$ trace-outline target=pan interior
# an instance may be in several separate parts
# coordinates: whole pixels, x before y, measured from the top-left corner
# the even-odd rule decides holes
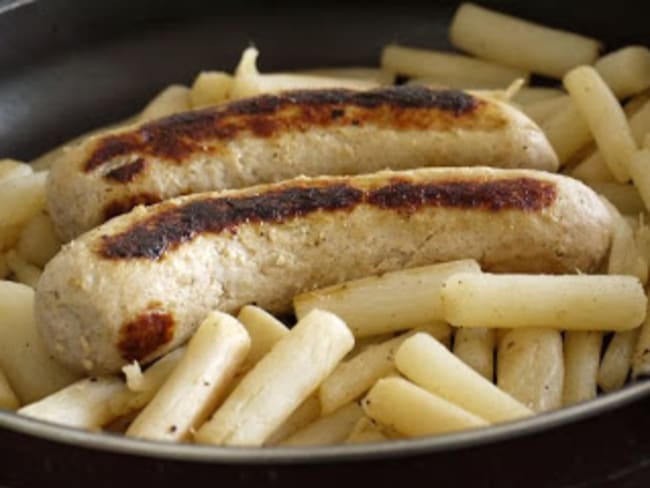
[[[207,2],[188,0],[181,3],[140,0],[129,2],[128,10],[115,2],[2,0],[0,4],[0,108],[0,156],[28,160],[92,128],[125,118],[141,108],[158,90],[171,83],[190,83],[199,71],[209,69],[232,71],[243,49],[252,43],[261,50],[260,66],[262,70],[295,69],[338,65],[377,65],[381,47],[389,41],[430,48],[449,49],[445,30],[457,2],[377,2],[372,8],[351,6],[341,2],[279,2]],[[157,457],[208,461],[218,459],[233,462],[293,462],[338,459],[372,458],[453,449],[537,432],[621,407],[650,393],[650,382],[643,382],[581,405],[518,422],[477,431],[387,444],[299,449],[231,449],[200,446],[160,444],[74,430],[27,419],[11,413],[0,412],[0,427],[77,446]],[[650,44],[650,35],[645,17],[584,0],[572,2],[573,15],[565,15],[565,1],[527,2],[501,0],[482,4],[544,23],[598,37],[614,48],[627,43]]]

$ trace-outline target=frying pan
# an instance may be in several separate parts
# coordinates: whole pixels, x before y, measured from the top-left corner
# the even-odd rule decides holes
[[[261,70],[343,65],[377,64],[380,47],[391,40],[426,47],[449,48],[445,28],[458,2],[374,2],[368,6],[338,2],[222,2],[133,0],[129,1],[0,0],[0,155],[28,160],[84,131],[132,115],[162,87],[173,82],[189,83],[200,69],[233,69],[244,46],[253,43],[261,49]],[[176,484],[200,478],[225,486],[248,486],[334,483],[394,484],[422,480],[458,486],[648,486],[650,475],[650,382],[641,382],[598,400],[523,421],[482,430],[431,438],[363,446],[259,450],[152,443],[68,429],[0,412],[0,482],[13,487],[70,484],[114,485],[118,483]],[[498,0],[481,3],[509,13],[603,39],[609,48],[631,43],[650,45],[650,31],[643,2],[618,2],[560,1],[530,2]]]

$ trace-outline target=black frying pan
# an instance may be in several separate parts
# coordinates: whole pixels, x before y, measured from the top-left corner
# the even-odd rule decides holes
[[[243,47],[252,41],[260,48],[262,70],[330,65],[377,64],[380,47],[391,40],[427,47],[448,47],[445,27],[457,2],[428,2],[427,6],[405,1],[357,6],[334,2],[221,2],[132,0],[127,2],[69,0],[13,1],[0,0],[0,156],[29,159],[85,130],[123,118],[137,111],[159,89],[172,82],[189,83],[201,68],[233,69]],[[121,444],[121,438],[89,435],[0,414],[0,481],[14,487],[69,484],[186,484],[199,477],[221,486],[247,486],[333,483],[402,484],[420,481],[458,486],[650,486],[650,388],[643,383],[599,402],[536,418],[534,422],[431,442],[399,443],[372,450],[333,451],[314,450],[256,455],[246,450],[186,450],[143,443]],[[650,44],[648,2],[538,1],[495,0],[481,2],[509,13],[601,38],[611,48],[630,43]]]

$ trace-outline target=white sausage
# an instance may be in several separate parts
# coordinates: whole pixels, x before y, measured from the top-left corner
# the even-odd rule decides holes
[[[247,186],[292,178],[301,175],[307,176],[369,173],[388,168],[398,170],[429,166],[486,166],[558,170],[557,157],[540,129],[522,113],[503,103],[452,90],[435,91],[424,87],[408,85],[363,92],[344,90],[321,90],[286,92],[280,95],[269,95],[233,102],[220,107],[179,114],[110,134],[103,134],[68,149],[52,167],[47,186],[48,210],[61,237],[68,240],[112,217],[129,210],[138,204],[152,204],[179,195]]]
[[[141,207],[110,221],[69,243],[46,267],[36,290],[36,318],[53,355],[69,365],[94,373],[114,371],[130,360],[149,361],[185,341],[208,311],[215,309],[234,314],[245,304],[255,303],[274,313],[288,313],[293,295],[307,290],[383,272],[465,258],[476,258],[487,271],[559,273],[590,272],[598,270],[607,254],[611,237],[611,216],[596,194],[577,180],[540,171],[481,168],[432,168],[349,177],[300,178],[275,184],[177,198],[149,207]]]

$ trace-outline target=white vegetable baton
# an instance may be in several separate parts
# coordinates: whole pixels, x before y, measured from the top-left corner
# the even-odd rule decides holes
[[[628,46],[608,54],[598,59],[594,66],[604,80],[618,98],[624,98],[642,91],[650,86],[650,51],[647,47],[641,46]]]
[[[620,182],[625,182],[630,178],[629,168],[630,160],[637,148],[625,115],[618,101],[595,69],[589,66],[582,66],[569,72],[563,79],[564,85],[590,129],[598,146],[600,152],[615,178]]]
[[[244,327],[234,317],[218,312],[212,312],[202,323],[188,345],[186,352],[178,365],[153,399],[134,421],[126,433],[127,436],[162,440],[183,440],[191,429],[201,424],[210,414],[222,399],[227,387],[250,349],[250,338]]]
[[[579,65],[592,63],[598,55],[600,45],[598,41],[569,32],[547,27],[487,9],[471,3],[463,3],[457,11],[450,27],[449,35],[453,45],[482,58],[553,77],[560,77],[568,70]]]
[[[15,392],[23,404],[37,400],[75,381],[79,376],[69,371],[54,360],[48,352],[35,326],[33,310],[34,291],[26,285],[0,280],[0,364]]]
[[[249,352],[240,370],[239,375],[243,371],[247,371],[253,366],[265,355],[270,351],[277,341],[283,338],[289,333],[289,329],[272,315],[259,307],[251,305],[246,305],[240,311],[237,318],[242,324],[250,336],[251,344]]]
[[[643,287],[637,278],[630,276],[602,275],[571,275],[481,274],[462,273],[450,277],[443,285],[442,296],[446,320],[453,325],[468,327],[546,327],[577,330],[627,330],[639,326],[645,318],[647,300]]]
[[[20,405],[19,401],[3,371],[0,369],[0,408],[8,409],[13,410],[17,409]]]
[[[564,374],[564,367],[562,343],[562,338],[558,330],[543,328],[527,328],[525,329],[513,329],[504,336],[499,344],[497,362],[497,384],[499,388],[536,412],[546,411],[561,407],[563,390]]]
[[[22,225],[39,212],[45,206],[45,183],[47,176],[47,172],[42,172],[6,179],[0,183],[0,228],[13,225]]]
[[[440,397],[402,378],[386,378],[378,381],[362,402],[363,409],[369,417],[408,436],[423,436],[444,433],[472,428],[484,427],[490,425],[487,421]]]
[[[566,331],[564,338],[564,359],[565,373],[563,391],[563,404],[568,405],[592,399],[597,396],[597,378],[603,334],[599,331]]]
[[[418,333],[405,341],[398,350],[395,359],[398,370],[408,378],[428,391],[440,396],[470,412],[490,422],[499,422],[511,420],[531,415],[532,411],[498,388],[455,356],[436,340],[427,334]]]
[[[349,360],[341,363],[334,371],[321,385],[318,392],[322,408],[324,414],[329,414],[361,396],[379,379],[389,374],[395,370],[394,359],[394,353],[408,335],[403,335],[375,345],[370,346]]]
[[[459,358],[488,380],[492,381],[494,374],[494,352],[496,339],[495,329],[481,328],[458,328],[455,335],[453,352]]]
[[[201,427],[194,438],[199,442],[216,444],[260,446],[273,432],[318,386],[332,371],[354,344],[354,338],[343,321],[329,312],[314,310],[297,323],[286,337],[280,340],[267,355],[263,357],[243,379],[210,420]]]
[[[529,75],[526,71],[496,64],[467,56],[446,52],[420,49],[392,44],[385,47],[382,52],[381,63],[382,68],[390,72],[423,78],[439,84],[456,88],[503,88],[516,79],[521,78],[527,79]]]
[[[37,402],[29,404],[18,411],[19,414],[68,426],[93,430],[98,429],[116,417],[111,408],[111,399],[124,390],[125,386],[124,382],[118,377],[110,376],[111,377],[87,378],[78,381]]]
[[[310,310],[317,308],[330,311],[344,320],[356,337],[362,337],[418,327],[441,321],[443,317],[440,289],[442,282],[450,276],[459,272],[480,273],[480,266],[473,258],[444,263],[408,269],[360,279],[301,294],[294,298],[294,308],[298,318],[305,316]]]
[[[640,331],[638,329],[615,333],[609,343],[601,361],[597,379],[598,385],[603,391],[608,392],[616,390],[622,387],[627,379],[631,366],[636,343],[637,343]]]
[[[341,443],[347,438],[356,424],[364,415],[363,411],[357,402],[352,402],[342,407],[330,414],[321,417],[315,421],[296,432],[288,438],[279,444],[285,446],[314,445],[333,445]]]
[[[141,373],[137,391],[130,390],[121,378],[113,376],[82,379],[36,402],[25,406],[18,411],[20,414],[68,426],[92,430],[99,429],[121,416],[128,414],[141,408],[149,402],[177,363],[184,350],[182,347],[169,354]]]

